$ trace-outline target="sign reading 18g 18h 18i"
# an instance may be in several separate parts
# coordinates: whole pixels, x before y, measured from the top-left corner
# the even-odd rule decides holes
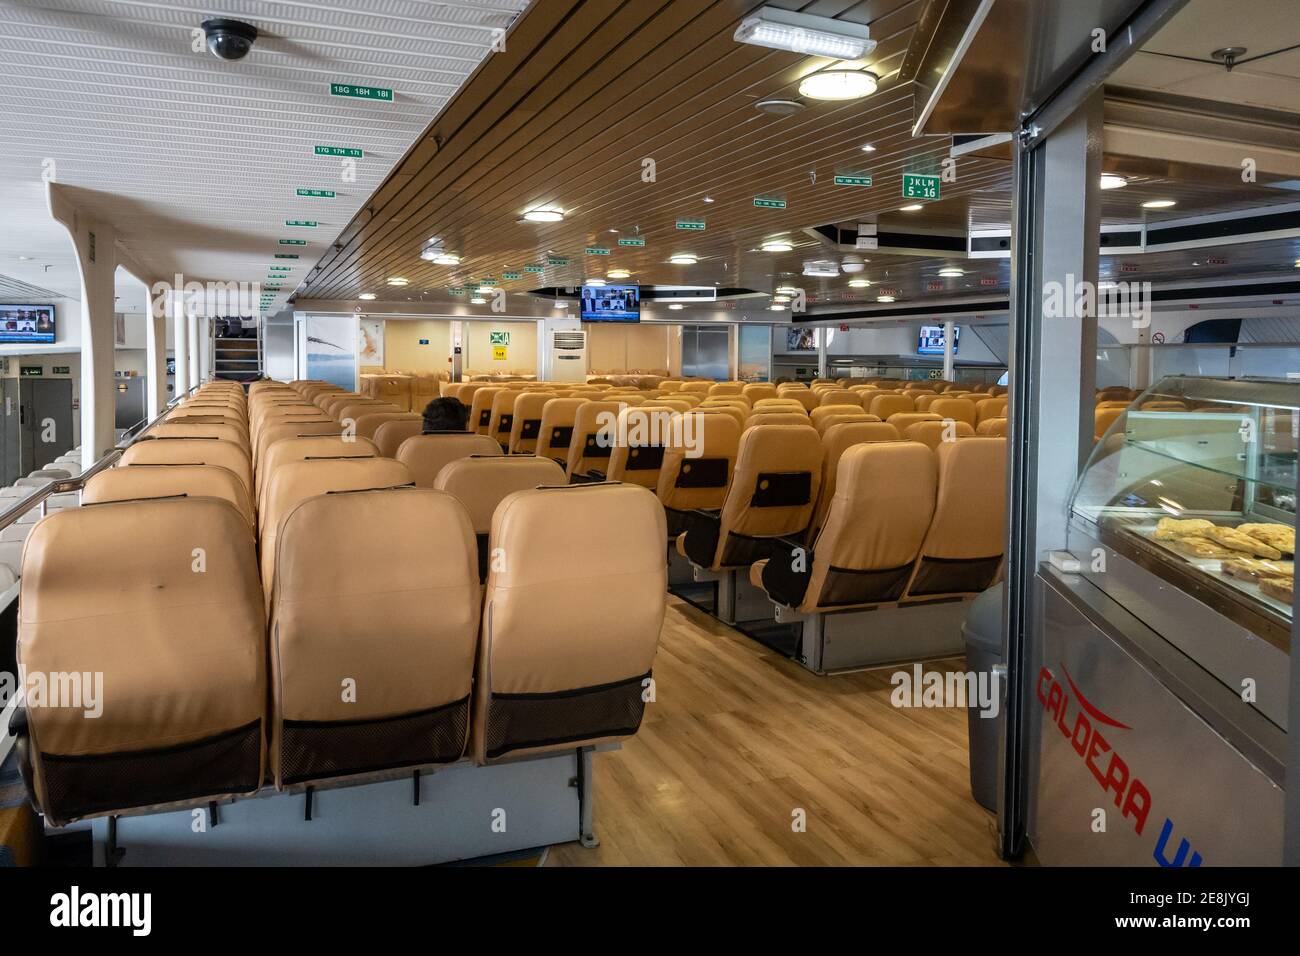
[[[389,102],[393,102],[393,90],[362,85],[336,82],[331,82],[330,87],[330,94],[334,96],[340,96],[371,99]]]

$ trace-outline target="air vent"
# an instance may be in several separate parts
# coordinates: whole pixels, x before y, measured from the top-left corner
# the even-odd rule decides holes
[[[570,350],[584,350],[586,345],[586,331],[567,331],[555,330],[553,341],[555,349]]]

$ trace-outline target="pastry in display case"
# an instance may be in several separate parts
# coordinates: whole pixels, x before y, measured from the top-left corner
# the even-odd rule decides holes
[[[1294,573],[1297,427],[1300,422],[1300,382],[1265,379],[1222,379],[1172,375],[1145,391],[1115,420],[1098,442],[1071,498],[1069,544],[1089,580],[1137,614],[1145,624],[1232,685],[1247,671],[1224,645],[1236,639],[1263,664],[1271,654],[1253,645],[1268,644],[1274,653],[1289,654]],[[1201,644],[1219,640],[1219,646],[1200,652]],[[1114,568],[1106,564],[1109,557],[1119,557]]]

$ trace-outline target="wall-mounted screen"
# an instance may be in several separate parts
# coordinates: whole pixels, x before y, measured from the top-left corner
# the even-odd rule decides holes
[[[0,304],[0,342],[15,343],[53,343],[55,339],[55,305],[22,305]]]
[[[786,330],[787,335],[786,352],[802,351],[814,351],[818,350],[817,329],[808,327],[791,327]]]
[[[922,326],[919,333],[918,354],[925,355],[943,355],[945,350],[944,326]],[[954,326],[953,354],[957,354],[958,350],[960,337],[960,327]]]
[[[591,286],[583,285],[582,290],[582,321],[591,322],[640,322],[640,287],[635,285],[603,286]]]

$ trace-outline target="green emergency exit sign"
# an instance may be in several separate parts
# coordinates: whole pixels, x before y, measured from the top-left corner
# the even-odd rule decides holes
[[[70,366],[52,366],[52,374],[59,375],[65,375],[70,374]]]
[[[32,377],[43,376],[44,370],[42,366],[20,366],[20,376],[25,377]]]
[[[940,198],[940,176],[934,175],[904,174],[902,184],[902,197],[909,199],[917,199],[936,200]]]
[[[298,220],[285,220],[285,225],[291,227],[296,227],[315,228],[319,225],[316,221]]]
[[[382,88],[348,83],[332,82],[329,91],[331,96],[337,96],[368,99],[392,102],[394,98],[392,89]]]
[[[626,247],[644,247],[647,241],[643,238],[620,238],[618,241],[619,246]]]
[[[300,256],[297,254],[282,253],[278,253],[273,256],[277,259],[288,259],[297,260]]]
[[[688,231],[706,231],[706,221],[690,220],[676,220],[676,229]]]

